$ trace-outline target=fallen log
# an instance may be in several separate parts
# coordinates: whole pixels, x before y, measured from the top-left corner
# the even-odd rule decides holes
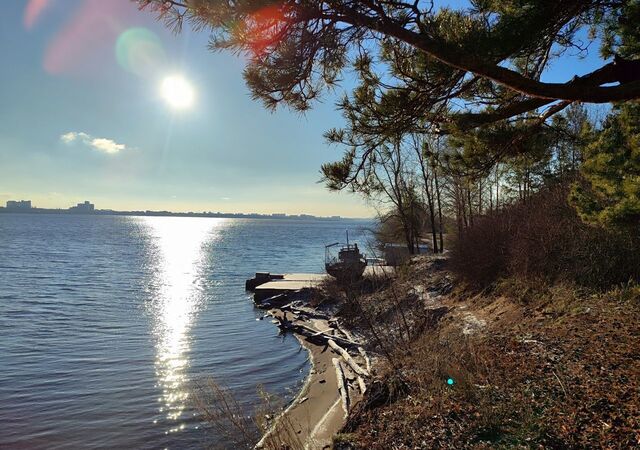
[[[341,397],[342,405],[346,418],[349,411],[349,397],[348,388],[345,377],[343,369],[339,358],[333,358],[332,361],[335,367],[338,386],[338,390]]]
[[[340,324],[338,320],[337,322],[336,320],[335,325],[338,331],[342,333],[347,339],[351,341],[356,342],[356,339],[346,330],[340,327]]]
[[[358,351],[365,361],[367,373],[371,373],[371,365],[370,360],[368,356],[362,347],[358,347]]]
[[[317,332],[313,334],[313,336],[326,335],[328,335],[328,332],[332,332],[334,330],[331,328],[328,329],[320,331],[317,331]]]
[[[300,323],[294,323],[296,316],[290,320],[276,315],[272,315],[275,319],[279,321],[278,327],[283,330],[299,334],[306,337],[312,342],[322,345],[326,345],[329,340],[333,340],[335,345],[336,341],[346,347],[356,347],[358,344],[341,337],[327,334],[326,331],[320,331],[309,327]]]
[[[320,338],[325,341],[332,340],[337,341],[346,346],[355,346],[358,344],[341,337],[337,336],[330,335],[323,331],[319,331],[315,329],[302,324],[293,324],[293,327],[297,327],[299,334],[301,334],[311,338]]]
[[[364,394],[366,391],[366,384],[361,376],[357,376],[357,380],[358,384],[361,394]]]
[[[282,310],[286,310],[294,312],[300,316],[304,316],[309,318],[314,319],[328,320],[329,316],[323,313],[318,312],[314,310],[297,305],[293,304],[298,302],[293,302],[280,308]]]
[[[359,366],[348,353],[348,352],[337,344],[336,344],[334,340],[330,339],[327,342],[329,346],[340,354],[346,362],[354,371],[358,375],[368,378],[370,377],[368,371]]]

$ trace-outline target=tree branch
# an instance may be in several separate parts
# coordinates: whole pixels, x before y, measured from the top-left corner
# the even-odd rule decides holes
[[[480,60],[473,56],[452,48],[425,35],[416,32],[389,21],[381,21],[349,8],[345,8],[346,13],[342,14],[340,19],[357,26],[362,26],[389,36],[394,37],[411,45],[445,64],[455,68],[473,73],[489,79],[510,89],[532,97],[550,100],[566,100],[593,103],[605,103],[640,98],[640,76],[630,81],[627,72],[632,71],[635,75],[640,69],[640,60],[623,60],[619,58],[596,71],[582,77],[577,77],[566,83],[546,83],[529,78],[507,68]],[[627,81],[619,86],[603,87],[600,84]]]

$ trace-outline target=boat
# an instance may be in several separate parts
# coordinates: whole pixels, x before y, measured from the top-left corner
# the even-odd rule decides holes
[[[337,242],[325,246],[325,268],[328,274],[339,280],[356,280],[361,278],[367,265],[367,261],[364,255],[359,250],[357,243],[351,244],[349,242],[348,231],[346,232],[347,240],[346,244]],[[337,256],[334,255],[337,248],[338,250]]]

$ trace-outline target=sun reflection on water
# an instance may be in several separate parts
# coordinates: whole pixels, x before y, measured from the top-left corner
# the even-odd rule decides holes
[[[206,245],[216,238],[225,220],[221,219],[179,218],[171,217],[151,217],[144,218],[152,243],[151,265],[154,275],[149,308],[152,318],[152,329],[155,340],[156,354],[156,373],[158,386],[162,391],[159,410],[172,424],[168,432],[174,432],[184,429],[184,423],[179,423],[188,404],[187,376],[186,372],[189,365],[190,330],[198,312],[204,305],[203,287],[206,280],[203,273],[207,256]]]

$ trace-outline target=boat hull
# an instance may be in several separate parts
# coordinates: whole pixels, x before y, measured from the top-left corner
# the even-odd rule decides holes
[[[367,264],[363,260],[358,262],[351,262],[349,263],[339,262],[331,264],[326,264],[325,267],[328,274],[335,278],[339,280],[356,280],[362,278],[365,269]]]

